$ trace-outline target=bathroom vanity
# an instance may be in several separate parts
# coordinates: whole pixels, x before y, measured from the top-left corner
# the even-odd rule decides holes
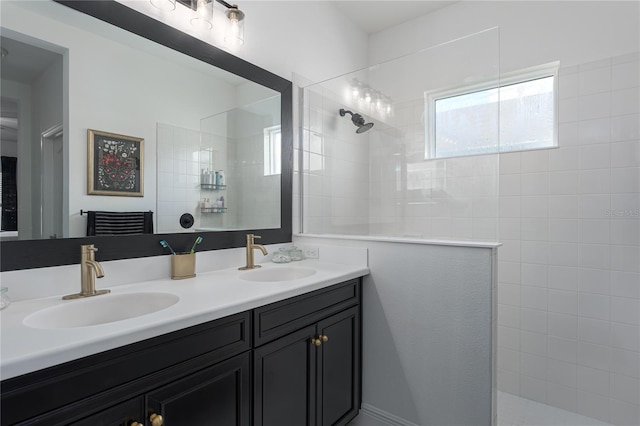
[[[22,345],[24,349],[4,350],[2,392],[2,425],[190,425],[344,425],[357,415],[361,400],[361,276],[368,272],[366,268],[338,265],[329,273],[317,262],[315,275],[287,281],[252,282],[237,278],[241,274],[265,273],[266,278],[281,265],[269,264],[261,271],[224,270],[203,274],[188,282],[157,281],[114,288],[115,296],[130,293],[144,295],[145,291],[166,291],[170,285],[181,300],[174,305],[154,313],[108,324],[66,329],[36,329],[18,323],[29,323],[29,310],[58,309],[58,300],[16,302],[3,313],[3,345],[10,344],[21,332],[49,339],[68,339],[50,350],[53,360],[66,345],[70,357],[100,347],[94,344],[111,340],[111,345],[147,334],[151,327],[159,335],[94,353],[44,368],[36,369],[47,362],[47,342]],[[209,308],[195,302],[206,294],[214,301]],[[25,353],[21,359],[18,352],[35,345],[34,355]],[[235,295],[221,297],[236,285]],[[28,372],[8,378],[23,369]],[[153,326],[153,317],[162,325]],[[226,277],[225,284],[215,282]],[[80,300],[61,303],[84,303]],[[161,332],[176,327],[175,331]]]

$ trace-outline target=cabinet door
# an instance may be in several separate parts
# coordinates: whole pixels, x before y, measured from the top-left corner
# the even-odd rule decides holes
[[[354,307],[326,319],[318,323],[318,333],[327,338],[318,349],[317,373],[318,377],[317,414],[317,426],[345,425],[357,415],[361,403],[360,382],[361,345],[360,330],[360,315],[358,307]]]
[[[164,426],[203,425],[230,426],[249,426],[251,410],[251,356],[249,351],[183,378],[149,393],[146,396],[147,420],[151,414],[160,414],[164,420]]]
[[[105,409],[96,414],[70,424],[70,426],[130,426],[136,423],[144,424],[144,397],[139,397],[124,402],[115,406]]]
[[[317,348],[311,344],[311,340],[316,334],[316,325],[305,328],[274,341],[255,350],[254,359],[254,426],[310,426],[314,424],[315,411],[314,406],[316,383],[315,369]]]

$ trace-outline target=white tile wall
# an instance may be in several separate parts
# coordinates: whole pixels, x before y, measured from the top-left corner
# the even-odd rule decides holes
[[[505,247],[499,251],[498,316],[498,384],[501,390],[618,425],[640,425],[640,127],[638,95],[640,91],[639,54],[633,54],[560,70],[559,149],[500,155],[499,236]]]
[[[305,102],[303,116],[302,145],[297,153],[302,156],[302,188],[303,232],[318,234],[339,234],[368,235],[370,228],[369,134],[355,134],[355,128],[348,117],[340,117],[337,111],[345,106],[336,101],[337,97],[319,87],[305,88]],[[376,175],[386,178],[391,196],[384,200],[380,200],[379,214],[382,218],[381,226],[397,227],[396,214],[397,201],[393,195],[394,188],[392,184],[395,178],[394,174],[389,177],[388,170],[375,170]]]
[[[179,217],[184,213],[189,213],[198,218],[198,205],[200,197],[200,159],[199,155],[201,135],[199,131],[186,129],[166,124],[158,123],[157,128],[158,135],[157,164],[158,173],[157,182],[157,195],[158,203],[156,217],[157,222],[156,231],[160,233],[179,232],[184,232],[179,223]],[[200,226],[196,222],[196,227]]]
[[[498,231],[498,155],[492,155],[425,161],[424,101],[418,92],[418,99],[393,104],[397,115],[383,120],[366,116],[367,121],[373,120],[375,124],[373,131],[355,135],[355,129],[349,119],[339,117],[337,111],[345,105],[335,100],[342,98],[325,87],[331,86],[331,82],[305,88],[302,138],[303,204],[303,231],[309,233],[317,233],[414,237],[419,238],[496,241]],[[537,195],[548,193],[548,183],[540,184],[536,178],[547,164],[547,153],[543,152],[527,166],[531,172],[524,184],[530,183],[531,202],[535,204]],[[515,174],[516,181],[500,184],[506,192],[505,186],[510,185],[515,193],[520,194],[521,174]],[[504,204],[509,214],[519,215],[519,199],[517,205]],[[533,206],[534,214],[546,214],[546,206]],[[512,255],[519,259],[519,246]],[[520,164],[516,155],[514,168]]]

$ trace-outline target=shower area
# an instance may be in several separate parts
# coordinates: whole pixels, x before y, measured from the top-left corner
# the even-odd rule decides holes
[[[269,93],[261,94],[264,98],[233,109],[202,118],[199,129],[190,129],[164,123],[157,123],[158,150],[157,155],[158,179],[158,232],[191,232],[278,228],[280,224],[280,161],[281,139],[280,96]]]
[[[638,51],[565,68],[561,63],[532,63],[521,69],[501,69],[498,27],[321,82],[299,85],[299,142],[295,152],[297,188],[294,193],[294,213],[301,235],[357,241],[384,241],[388,239],[450,243],[498,243],[496,305],[492,318],[498,334],[493,351],[497,381],[497,425],[640,425],[640,231],[638,216],[640,179]],[[398,425],[430,424],[420,406],[427,401],[414,401],[408,416],[395,419]],[[404,323],[415,327],[429,327],[413,319],[421,307],[407,306]],[[516,77],[532,85],[515,86]]]
[[[452,135],[431,132],[429,109],[433,97],[451,88],[481,84],[496,85],[498,80],[497,29],[483,33],[305,87],[301,154],[303,233],[406,237],[410,238],[497,241],[498,181],[498,155],[487,155],[454,157],[435,151],[434,146],[442,147]],[[490,143],[498,143],[498,119],[498,102],[484,105],[480,114],[485,114],[483,136]],[[439,120],[458,120],[453,114],[439,114]]]

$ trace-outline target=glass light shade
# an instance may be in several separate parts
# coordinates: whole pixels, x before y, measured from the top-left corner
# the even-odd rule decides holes
[[[371,103],[372,99],[372,97],[370,89],[365,89],[364,94],[364,99],[367,103]]]
[[[361,85],[358,81],[357,79],[353,79],[351,83],[351,95],[353,99],[358,99],[360,95],[361,89]]]
[[[225,15],[227,18],[227,27],[225,30],[225,35],[224,39],[227,44],[234,46],[238,46],[244,44],[244,13],[237,8],[237,5],[234,5],[226,10]]]
[[[171,11],[175,10],[176,6],[176,0],[150,0],[150,3],[157,8],[161,10]]]
[[[375,93],[373,98],[374,100],[374,104],[377,111],[381,111],[383,106],[383,102],[381,97],[380,94],[376,93]]]
[[[210,30],[213,26],[213,0],[192,0],[192,7],[194,10],[194,16],[190,21],[192,26],[206,30]]]

